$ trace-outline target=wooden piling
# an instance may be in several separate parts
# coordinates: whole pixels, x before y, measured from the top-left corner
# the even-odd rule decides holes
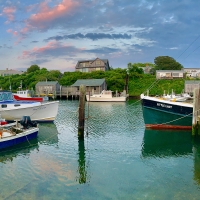
[[[85,184],[87,180],[87,176],[86,165],[85,159],[86,155],[85,157],[85,152],[84,139],[79,139],[78,142],[78,150],[79,154],[78,165],[79,163],[78,167],[79,177],[78,176],[79,182],[79,184]]]
[[[80,89],[79,102],[79,117],[78,132],[78,137],[80,138],[84,138],[84,126],[85,122],[84,124],[85,120],[85,99],[86,89],[85,85],[80,85]]]
[[[60,84],[60,100],[62,96],[62,86]]]
[[[200,89],[196,88],[195,90],[194,88],[194,95],[193,108],[193,112],[192,127],[192,135],[196,135],[196,134],[200,135],[200,123],[199,119],[200,113]]]

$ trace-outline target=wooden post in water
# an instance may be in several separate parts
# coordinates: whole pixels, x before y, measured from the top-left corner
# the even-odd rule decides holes
[[[199,88],[195,88],[197,89],[194,89],[194,95],[193,110],[192,128],[192,135],[196,135],[196,134],[200,135],[200,124],[199,120],[200,112],[200,90]]]
[[[80,89],[79,92],[80,90],[79,99],[79,117],[78,132],[78,137],[81,138],[79,139],[84,138],[84,130],[85,114],[85,99],[86,89],[85,85],[80,85]]]
[[[62,86],[60,84],[60,100],[62,97]]]

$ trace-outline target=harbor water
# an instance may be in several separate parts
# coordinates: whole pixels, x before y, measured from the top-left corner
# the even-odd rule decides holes
[[[46,200],[65,199],[95,200],[128,199],[146,199],[150,200],[161,199],[182,199],[199,199],[200,195],[200,137],[192,137],[191,131],[149,130],[145,129],[140,102],[131,100],[124,102],[112,103],[114,102],[94,102],[86,103],[85,112],[85,140],[78,140],[78,101],[62,100],[59,104],[59,111],[54,124],[39,124],[39,133],[37,138],[11,148],[0,151],[0,175],[1,179],[0,184],[0,199],[13,200],[42,199]]]

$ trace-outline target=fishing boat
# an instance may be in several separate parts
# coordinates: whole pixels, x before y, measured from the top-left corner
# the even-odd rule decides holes
[[[18,91],[16,92],[18,93],[13,93],[13,96],[15,100],[20,101],[35,101],[42,102],[48,100],[48,97],[33,97],[31,94],[33,93],[29,90],[20,90]]]
[[[32,101],[16,101],[13,97],[12,92],[8,91],[2,91],[4,90],[0,91],[0,113],[2,117],[9,121],[18,120],[19,120],[25,115],[27,115],[31,117],[32,121],[43,122],[53,122],[57,114],[58,110],[59,101],[42,102]]]
[[[32,122],[29,116],[23,116],[19,123],[16,122],[11,124],[7,123],[5,125],[1,125],[0,128],[0,149],[8,148],[9,147],[28,141],[37,137],[39,129],[37,125],[37,123]]]
[[[192,127],[193,105],[194,104],[184,101],[185,102],[174,101],[161,97],[151,97],[147,95],[141,94],[140,96],[142,105],[143,115],[144,120],[146,128],[165,129],[191,129]]]
[[[112,91],[110,90],[104,90],[99,94],[94,94],[90,96],[91,95],[86,95],[86,100],[92,102],[125,102],[127,98],[125,95],[120,95],[115,97],[112,95]]]

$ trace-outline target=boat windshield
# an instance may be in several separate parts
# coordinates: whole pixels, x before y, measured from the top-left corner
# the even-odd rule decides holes
[[[11,92],[0,92],[0,101],[13,101],[13,96]]]

